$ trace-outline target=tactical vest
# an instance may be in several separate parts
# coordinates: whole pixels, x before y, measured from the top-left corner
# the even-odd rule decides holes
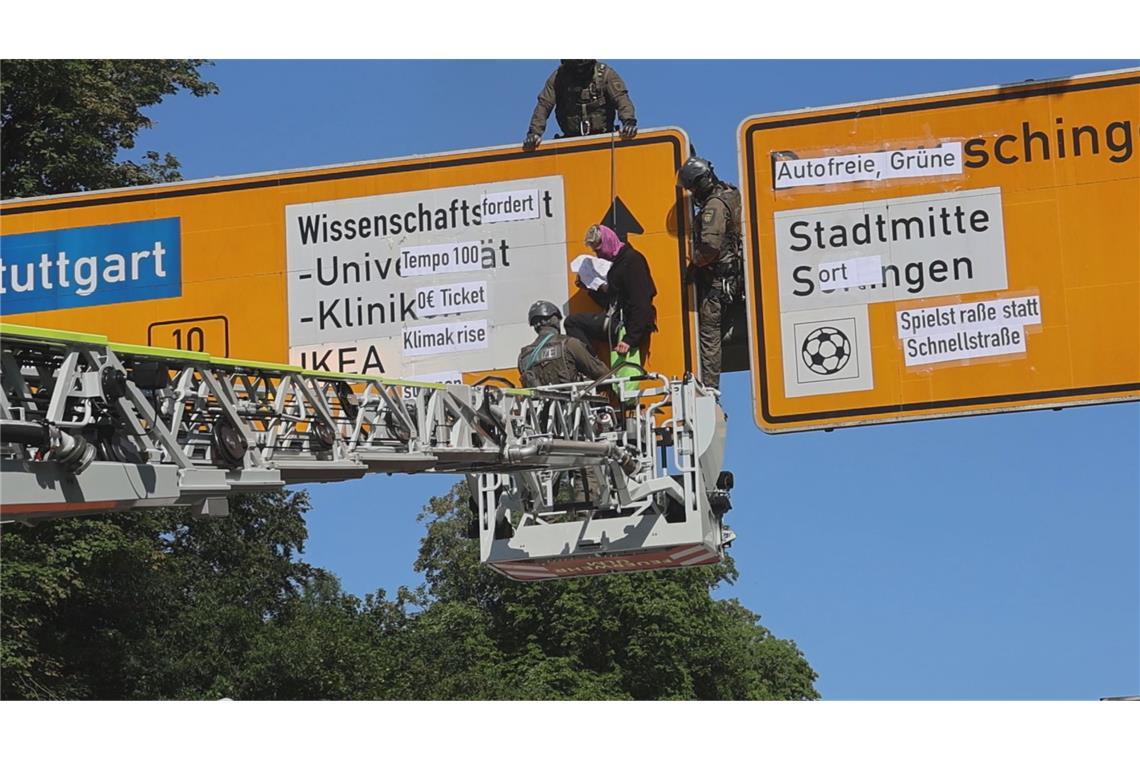
[[[529,345],[523,348],[520,357],[521,377],[524,387],[534,387],[574,382],[579,379],[575,364],[564,347],[569,337],[561,334],[548,332],[542,335]]]
[[[703,206],[707,208],[710,202],[715,200],[727,208],[726,237],[725,247],[721,254],[720,261],[724,261],[730,257],[740,257],[742,253],[741,238],[741,201],[739,192],[732,185],[720,184],[710,195]]]
[[[568,76],[556,82],[556,115],[560,128],[565,136],[574,136],[595,134],[608,132],[614,130],[615,110],[614,104],[607,102],[605,94],[605,82],[606,64],[599,63],[595,65],[593,77],[586,82],[575,80]]]
[[[719,259],[711,268],[715,281],[714,287],[720,300],[727,305],[743,299],[745,286],[744,279],[741,231],[741,201],[739,193],[735,187],[722,183],[711,194],[704,204],[705,209],[714,200],[727,209],[725,243]]]

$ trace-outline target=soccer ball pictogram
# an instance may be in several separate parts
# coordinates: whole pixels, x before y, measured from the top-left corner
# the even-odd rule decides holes
[[[812,331],[802,343],[802,357],[805,364],[814,372],[821,375],[829,375],[837,373],[845,367],[851,357],[851,345],[847,336],[841,331],[833,327],[821,327]]]

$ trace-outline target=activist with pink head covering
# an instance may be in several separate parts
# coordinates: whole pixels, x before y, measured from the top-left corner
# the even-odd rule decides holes
[[[595,224],[588,228],[585,239],[585,244],[597,253],[601,258],[612,261],[616,258],[621,249],[625,245],[614,231],[605,225]]]
[[[625,354],[634,348],[645,347],[642,356],[646,357],[650,333],[656,331],[656,311],[652,302],[657,292],[646,258],[629,243],[623,241],[613,229],[601,224],[594,224],[586,232],[585,242],[598,256],[613,263],[606,275],[606,288],[601,291],[587,290],[589,296],[603,308],[616,307],[617,320],[608,321],[605,313],[577,313],[568,316],[564,323],[566,334],[590,345],[596,340],[609,343],[618,354]],[[615,333],[618,323],[625,327],[624,339],[619,339]]]

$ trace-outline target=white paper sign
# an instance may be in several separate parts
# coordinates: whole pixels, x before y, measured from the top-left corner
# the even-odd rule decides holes
[[[952,304],[934,307],[899,310],[896,315],[898,334],[901,340],[906,367],[992,356],[1026,352],[1025,325],[1041,324],[1041,305],[1039,295]]]
[[[880,256],[869,256],[830,262],[817,268],[816,275],[821,290],[835,290],[841,288],[848,288],[875,284],[881,280],[882,274],[882,260]]]
[[[416,292],[416,303],[418,312],[426,316],[454,314],[488,309],[488,281],[468,282],[430,286],[418,288]]]
[[[776,160],[773,167],[774,187],[778,189],[805,186],[827,185],[863,181],[879,181],[900,178],[930,176],[957,175],[962,173],[962,142],[948,142],[934,148],[921,148],[835,155],[803,159]]]
[[[486,320],[464,322],[442,323],[406,328],[402,331],[403,349],[404,357],[445,354],[486,348],[488,344],[488,324]]]
[[[1017,325],[1040,324],[1042,316],[1040,295],[1025,296],[991,300],[958,303],[932,307],[898,310],[896,318],[899,339],[954,331],[964,327],[971,327],[979,324],[998,325]]]
[[[480,241],[465,241],[463,242],[411,246],[400,249],[397,270],[400,277],[426,276],[447,273],[477,271],[483,269],[481,247]]]
[[[591,290],[598,291],[607,281],[607,275],[613,263],[604,259],[584,254],[577,257],[571,262],[570,268],[579,278],[585,287]]]
[[[540,208],[541,198],[538,189],[524,189],[497,193],[488,193],[483,195],[481,203],[481,217],[484,224],[540,218]]]

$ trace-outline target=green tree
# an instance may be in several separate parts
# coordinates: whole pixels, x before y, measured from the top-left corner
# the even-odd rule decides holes
[[[0,622],[0,694],[5,698],[178,698],[231,696],[247,676],[249,654],[262,644],[266,630],[296,614],[305,597],[305,589],[322,576],[298,557],[307,534],[303,516],[308,507],[307,493],[250,494],[232,498],[230,519],[191,520],[186,509],[141,510],[121,515],[51,520],[33,526],[5,525],[0,542],[0,590],[3,612]]]
[[[207,63],[200,60],[0,60],[0,154],[3,158],[0,179],[0,198],[23,197],[180,180],[179,161],[169,153],[146,152],[143,163],[117,159],[120,149],[133,149],[138,132],[153,125],[141,109],[158,104],[165,97],[184,90],[198,97],[218,92],[216,85],[203,79],[199,70]]]
[[[529,584],[510,581],[479,564],[476,544],[464,537],[468,517],[466,485],[460,484],[445,496],[432,499],[423,514],[428,525],[415,568],[425,573],[424,609],[400,631],[403,680],[387,685],[390,694],[408,699],[817,699],[813,683],[817,676],[793,642],[777,638],[759,623],[759,617],[733,599],[716,600],[710,592],[738,576],[731,561],[716,567],[598,577]]]
[[[2,698],[471,699],[813,699],[815,674],[793,642],[775,637],[735,600],[714,600],[709,592],[736,576],[732,566],[523,584],[507,580],[478,564],[476,543],[466,538],[466,489],[461,485],[424,507],[427,529],[416,565],[428,579],[419,591],[399,590],[391,600],[382,591],[361,600],[344,592],[333,575],[302,562],[308,500],[305,492],[250,495],[232,498],[230,518],[189,521],[183,509],[150,510],[121,515],[49,521],[35,526],[6,526],[2,534],[0,662]]]

